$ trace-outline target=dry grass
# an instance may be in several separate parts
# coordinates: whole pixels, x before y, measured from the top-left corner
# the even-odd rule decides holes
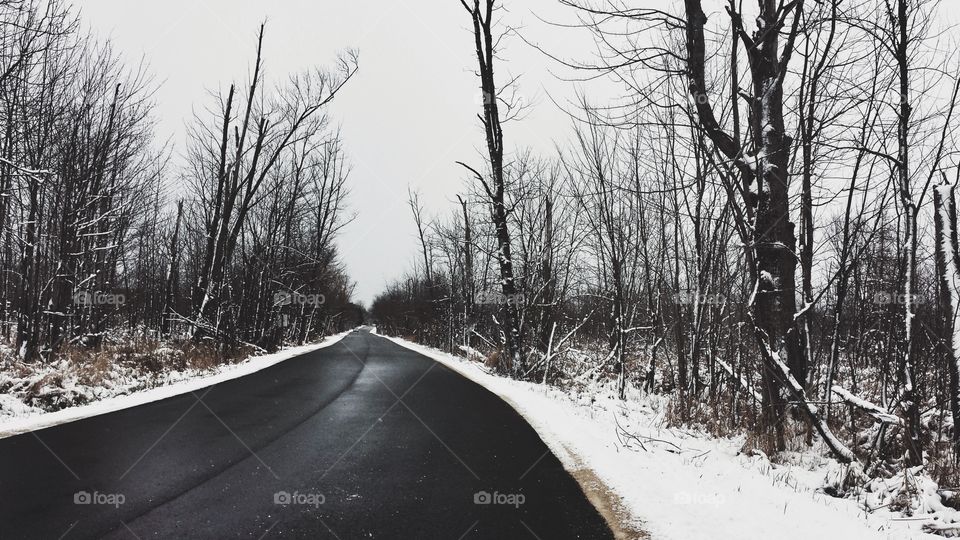
[[[190,341],[166,342],[144,339],[90,348],[74,345],[65,346],[56,354],[54,362],[25,363],[9,358],[5,360],[0,381],[0,391],[12,394],[25,404],[48,411],[54,411],[72,406],[81,405],[108,395],[119,395],[163,385],[170,381],[170,374],[187,372],[202,373],[211,372],[222,366],[236,363],[256,353],[252,347],[240,347],[225,349],[209,344]]]
[[[668,404],[666,414],[667,425],[679,427],[690,426],[697,427],[715,437],[724,438],[746,434],[750,437],[749,433],[756,422],[755,414],[752,408],[740,403],[734,411],[729,399],[721,394],[714,404],[708,401],[697,401],[686,405],[679,399],[671,399]],[[763,448],[758,445],[753,448]]]
[[[498,370],[500,366],[501,358],[501,351],[495,350],[487,356],[484,361],[484,365],[488,368],[492,370]]]

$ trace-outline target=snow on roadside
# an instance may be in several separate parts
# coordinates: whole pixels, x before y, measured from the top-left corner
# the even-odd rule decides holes
[[[875,539],[897,539],[943,538],[920,531],[921,521],[902,519],[891,513],[868,513],[854,500],[833,498],[819,491],[827,474],[835,469],[836,463],[813,453],[792,455],[789,464],[772,464],[764,455],[742,455],[743,439],[718,439],[690,430],[665,427],[666,398],[637,396],[625,402],[616,399],[612,390],[599,388],[587,395],[575,396],[556,388],[507,379],[490,373],[483,365],[398,338],[383,336],[402,346],[428,356],[499,395],[525,417],[572,474],[587,466],[619,499],[631,527],[647,531],[654,539],[675,540],[759,539],[808,540],[812,538]]]
[[[353,330],[326,337],[322,342],[284,349],[272,354],[251,357],[237,363],[225,365],[210,371],[186,371],[167,374],[165,384],[146,390],[126,394],[124,388],[103,388],[97,389],[107,395],[88,404],[70,407],[52,412],[46,412],[39,408],[30,406],[7,394],[0,394],[0,439],[11,436],[128,408],[191,392],[257,372],[291,358],[334,345]],[[113,390],[117,394],[110,395]]]
[[[24,403],[11,395],[5,393],[0,395],[0,420],[9,417],[26,417],[30,415],[34,415],[43,413],[42,409],[37,408]],[[0,428],[0,433],[2,433],[2,428]]]

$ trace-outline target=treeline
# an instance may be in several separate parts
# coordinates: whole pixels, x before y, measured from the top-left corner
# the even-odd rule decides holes
[[[465,165],[473,186],[447,216],[427,217],[413,195],[411,205],[423,247],[416,269],[377,298],[370,312],[381,330],[454,351],[476,349],[503,372],[520,378],[566,385],[606,380],[623,399],[639,392],[669,393],[676,418],[703,422],[719,432],[748,429],[766,452],[777,452],[816,433],[840,461],[868,465],[870,473],[926,463],[939,472],[956,471],[960,420],[957,228],[952,188],[960,178],[955,108],[960,81],[955,32],[942,32],[936,22],[938,3],[931,1],[763,2],[746,9],[735,3],[688,0],[672,9],[627,9],[614,2],[566,2],[605,49],[600,63],[559,62],[614,79],[625,91],[620,102],[595,104],[585,97],[570,111],[573,136],[552,155],[536,156],[524,149],[504,154],[504,134],[519,110],[513,81],[498,88],[494,65],[506,51],[497,51],[500,1],[462,2],[473,23],[478,72],[486,99],[481,116],[489,159],[481,166]]]
[[[349,169],[339,134],[328,118],[325,107],[357,70],[356,54],[345,54],[336,69],[304,72],[272,91],[265,82],[260,51],[264,30],[250,48],[255,54],[251,79],[208,98],[199,88],[198,114],[190,126],[189,148],[170,148],[156,135],[154,101],[157,85],[143,66],[127,64],[110,44],[84,32],[73,7],[61,0],[6,0],[0,3],[0,274],[2,278],[2,337],[23,361],[53,358],[67,346],[96,347],[119,336],[215,342],[222,349],[245,343],[270,349],[286,341],[301,342],[355,321],[358,308],[350,303],[351,283],[339,263],[333,241],[350,217],[345,207]]]

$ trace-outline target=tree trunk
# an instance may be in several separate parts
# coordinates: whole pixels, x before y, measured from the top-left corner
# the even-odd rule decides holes
[[[940,277],[940,296],[945,328],[949,339],[949,353],[946,367],[949,374],[949,399],[954,426],[960,426],[960,244],[958,238],[955,185],[945,184],[935,188],[934,192],[937,272]],[[952,435],[954,458],[960,457],[960,429],[954,429]]]
[[[164,337],[169,336],[171,319],[175,311],[175,293],[178,287],[179,277],[179,244],[180,228],[183,210],[183,201],[179,200],[177,206],[177,212],[174,227],[169,246],[169,258],[165,280],[164,306],[163,306],[161,322],[161,333]]]
[[[726,133],[717,121],[706,90],[704,26],[707,20],[699,0],[685,0],[686,24],[687,73],[689,88],[700,124],[718,151],[731,160],[743,178],[748,216],[752,207],[756,215],[748,230],[748,266],[753,273],[755,288],[751,304],[751,316],[764,363],[765,394],[771,402],[765,404],[767,430],[776,430],[775,450],[783,449],[784,390],[792,396],[821,434],[835,455],[845,461],[854,460],[853,454],[835,438],[821,418],[816,408],[808,402],[796,376],[807,371],[794,323],[795,309],[796,240],[789,212],[788,167],[792,139],[785,133],[783,111],[783,79],[792,52],[803,5],[803,0],[787,4],[771,0],[761,0],[757,31],[751,36],[743,29],[741,16],[733,4],[727,9],[735,30],[747,51],[753,83],[753,94],[750,100],[750,119],[754,148],[747,154],[738,140]],[[780,47],[781,26],[786,20],[792,10],[794,21],[782,51]]]
[[[492,184],[487,182],[482,175],[474,172],[483,185],[489,199],[497,244],[496,257],[499,269],[501,290],[504,301],[500,309],[501,339],[504,360],[500,364],[501,370],[518,376],[525,372],[524,360],[521,354],[521,339],[518,309],[519,300],[513,270],[510,233],[508,227],[508,213],[505,203],[505,185],[503,161],[503,135],[498,103],[498,93],[494,75],[495,43],[492,20],[497,0],[476,0],[470,5],[467,0],[460,0],[471,16],[473,27],[483,101],[483,121],[491,170]]]

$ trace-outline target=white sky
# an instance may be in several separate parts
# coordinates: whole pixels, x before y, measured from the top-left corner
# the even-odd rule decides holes
[[[479,166],[484,139],[477,117],[479,85],[473,71],[475,63],[468,17],[457,0],[287,0],[271,2],[248,0],[167,0],[156,2],[121,0],[77,0],[83,21],[100,37],[109,37],[130,62],[145,58],[161,86],[157,94],[160,139],[172,138],[177,154],[183,150],[185,127],[193,113],[210,103],[206,91],[224,88],[232,81],[245,82],[253,57],[257,27],[266,18],[265,59],[269,77],[279,78],[307,67],[332,64],[338,50],[350,47],[360,50],[360,72],[333,105],[334,119],[342,124],[346,147],[354,167],[349,204],[359,216],[343,233],[338,245],[351,277],[357,282],[357,298],[367,304],[387,283],[412,267],[417,251],[414,226],[406,202],[408,183],[421,191],[421,198],[432,214],[445,216],[454,210],[455,195],[463,190],[465,171],[453,162],[463,160]],[[500,74],[522,74],[519,93],[534,106],[522,122],[511,125],[505,136],[507,147],[528,146],[545,153],[553,149],[553,141],[565,139],[570,121],[548,96],[562,101],[573,95],[574,84],[557,80],[549,71],[559,72],[561,67],[515,37],[507,42]],[[525,36],[564,57],[588,58],[594,49],[591,37],[581,32],[550,27],[536,18],[533,12],[548,20],[571,22],[571,13],[553,0],[510,1],[510,11],[502,16],[513,25],[523,25]]]

